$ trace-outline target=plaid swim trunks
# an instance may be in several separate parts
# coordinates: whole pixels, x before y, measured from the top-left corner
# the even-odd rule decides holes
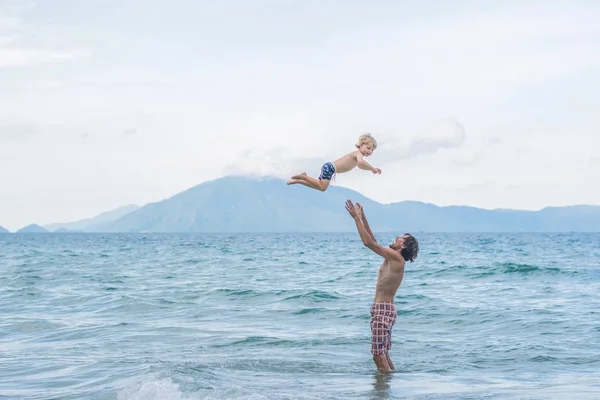
[[[392,303],[374,303],[371,307],[371,320],[370,324],[372,336],[371,353],[374,355],[382,355],[392,347],[392,343],[391,338],[392,328],[395,323],[397,314],[395,305]]]

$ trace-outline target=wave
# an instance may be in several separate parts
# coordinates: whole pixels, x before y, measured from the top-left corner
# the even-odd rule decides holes
[[[294,312],[291,314],[296,315],[316,314],[323,312],[326,311],[328,311],[322,308],[306,308]]]
[[[460,273],[471,278],[484,278],[496,275],[515,274],[525,275],[530,274],[554,275],[555,274],[567,275],[571,276],[580,273],[575,270],[568,270],[555,267],[543,266],[524,263],[519,263],[507,262],[501,263],[497,262],[490,265],[485,265],[473,266],[461,264],[455,265],[432,272],[424,275],[431,275],[442,276],[456,273]]]
[[[544,267],[535,265],[516,263],[512,263],[495,263],[495,267],[496,266],[503,268],[503,273],[507,274],[511,274],[515,273],[520,274],[525,274],[537,272],[548,273],[560,273],[564,272],[560,268],[552,267]],[[569,270],[568,273],[572,273]]]
[[[334,293],[317,290],[311,290],[301,293],[291,296],[285,298],[284,301],[302,299],[310,300],[315,302],[319,302],[331,300],[336,300],[341,298],[342,296],[337,293]]]

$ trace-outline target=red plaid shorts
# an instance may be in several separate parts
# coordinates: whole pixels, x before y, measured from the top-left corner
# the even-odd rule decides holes
[[[371,320],[370,324],[372,336],[371,353],[374,355],[381,355],[390,349],[392,345],[391,336],[392,328],[395,323],[397,314],[395,305],[392,303],[374,303],[371,307]]]

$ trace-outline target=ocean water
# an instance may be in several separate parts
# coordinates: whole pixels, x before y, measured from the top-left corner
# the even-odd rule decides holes
[[[398,371],[388,376],[377,373],[370,354],[369,314],[380,258],[361,245],[358,234],[24,234],[0,235],[0,399],[248,399],[600,399],[600,234],[418,234],[422,251],[415,263],[407,264],[405,279],[397,294],[398,321],[394,327],[391,355]],[[379,234],[379,241],[390,243],[392,234]]]

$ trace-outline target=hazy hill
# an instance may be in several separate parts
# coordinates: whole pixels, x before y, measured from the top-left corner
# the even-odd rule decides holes
[[[27,226],[26,226],[18,230],[17,233],[45,233],[49,232],[49,231],[42,227],[36,224],[32,224]]]
[[[54,223],[43,226],[50,231],[62,232],[69,231],[89,231],[102,230],[103,227],[131,212],[139,208],[137,205],[126,205],[113,210],[102,213],[94,217],[77,221],[62,223]]]
[[[10,233],[10,231],[9,231],[3,227],[1,225],[0,227],[0,234],[6,233]]]
[[[233,176],[223,178],[203,183],[162,201],[148,204],[107,226],[106,230],[124,232],[138,231],[147,232],[272,232],[349,230],[352,222],[344,209],[344,201],[349,196],[374,212],[383,206],[355,192],[344,188],[332,187],[325,193],[298,186],[288,186],[281,179],[269,178],[257,179]]]
[[[235,176],[229,176],[200,184],[162,201],[145,205],[103,227],[100,231],[125,232],[291,232],[346,231],[354,229],[354,224],[344,208],[344,203],[347,198],[360,202],[364,207],[374,230],[383,231],[491,232],[547,231],[600,231],[600,206],[580,206],[549,208],[537,211],[501,210],[487,210],[463,206],[440,207],[422,202],[408,201],[384,205],[376,202],[352,190],[333,186],[323,193],[299,185],[287,186],[284,181],[274,178],[251,178]]]

